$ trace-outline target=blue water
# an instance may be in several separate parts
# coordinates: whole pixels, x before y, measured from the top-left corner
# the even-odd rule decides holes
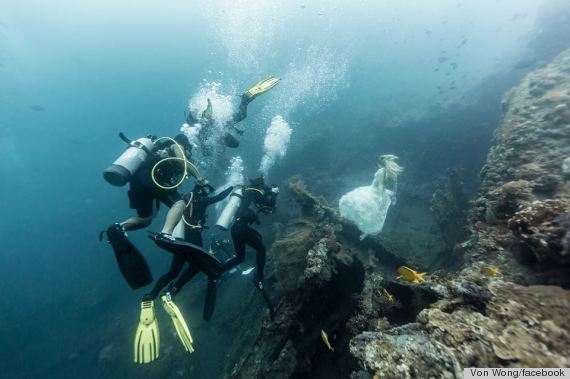
[[[233,96],[269,74],[283,79],[274,90],[253,102],[241,127],[247,131],[236,154],[243,156],[247,175],[255,176],[262,155],[263,137],[272,117],[281,114],[293,129],[289,151],[271,170],[271,181],[283,185],[288,177],[300,172],[351,178],[323,195],[333,199],[359,180],[367,181],[380,152],[400,155],[411,176],[430,178],[449,166],[441,161],[451,159],[474,173],[481,166],[494,124],[500,115],[499,97],[523,74],[513,67],[528,54],[527,45],[535,33],[538,1],[503,0],[467,1],[456,0],[420,1],[303,1],[219,0],[199,3],[179,0],[126,2],[122,1],[21,0],[0,2],[0,169],[1,239],[0,262],[2,306],[0,372],[2,377],[101,377],[98,357],[102,348],[111,341],[107,324],[120,322],[134,331],[141,291],[132,292],[121,279],[109,247],[97,240],[98,233],[110,223],[131,216],[125,188],[112,187],[103,180],[101,172],[125,147],[117,136],[118,131],[133,137],[149,134],[172,136],[178,132],[190,99],[209,83],[220,82],[222,95]],[[169,266],[170,257],[156,253],[146,256],[156,277]],[[450,147],[449,139],[472,148],[441,159],[437,153]],[[115,344],[130,353],[132,332],[127,328]],[[214,359],[201,364],[202,375],[210,370],[219,374],[220,366]],[[132,237],[143,249],[152,247],[141,231]],[[210,174],[221,186],[224,177],[219,170]],[[133,375],[128,363],[115,375]],[[501,79],[492,87],[488,80],[499,75]],[[161,218],[150,229],[158,230]]]

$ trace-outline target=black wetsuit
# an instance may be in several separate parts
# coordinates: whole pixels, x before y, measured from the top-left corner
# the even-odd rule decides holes
[[[136,210],[139,217],[145,218],[152,216],[156,200],[156,207],[158,210],[158,202],[161,202],[170,208],[173,204],[182,199],[182,197],[176,188],[172,189],[163,189],[159,187],[153,182],[152,175],[152,170],[155,164],[162,159],[158,154],[154,153],[136,172],[130,182],[130,189],[128,193],[130,204],[130,208]],[[155,171],[155,177],[160,184],[164,186],[171,186],[181,179],[182,172],[180,166],[177,162],[164,162]]]
[[[189,111],[187,115],[186,121],[189,125],[193,125],[199,123],[203,126],[198,137],[201,143],[203,152],[207,155],[212,153],[207,147],[207,141],[213,136],[214,121],[212,118],[212,111],[211,102],[208,100],[208,107],[203,113],[199,122]],[[239,140],[229,132],[235,125],[247,117],[247,107],[250,101],[247,96],[243,96],[237,111],[233,113],[230,120],[224,126],[227,131],[224,133],[223,140],[225,146],[232,148],[237,148],[239,145]]]
[[[240,207],[237,211],[235,221],[231,229],[231,234],[236,255],[224,263],[224,270],[228,270],[236,266],[245,260],[245,255],[246,245],[250,246],[256,250],[256,275],[258,281],[262,281],[264,276],[264,269],[266,257],[266,249],[263,243],[261,234],[249,226],[252,223],[260,224],[259,217],[248,207],[253,203],[259,206],[266,206],[274,209],[276,198],[271,192],[271,188],[266,188],[262,190],[247,186],[244,190],[244,195]]]
[[[209,205],[219,202],[229,195],[234,187],[229,187],[217,195],[210,197],[197,195],[194,191],[184,197],[184,201],[189,205],[184,209],[185,229],[185,240],[200,246],[204,245],[203,244],[201,231],[204,227],[206,219],[206,210]],[[153,289],[148,296],[153,299],[157,297],[160,291],[169,283],[178,277],[176,281],[170,289],[172,297],[190,280],[196,275],[199,271],[192,263],[180,255],[174,254],[173,256],[170,270],[160,278],[158,280]],[[185,262],[188,262],[188,268],[179,276],[183,268]]]

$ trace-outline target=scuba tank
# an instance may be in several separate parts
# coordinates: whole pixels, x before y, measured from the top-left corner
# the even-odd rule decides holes
[[[118,133],[121,139],[129,144],[127,148],[103,173],[104,178],[111,184],[117,186],[124,186],[131,178],[134,174],[151,154],[151,152],[154,148],[154,141],[149,137],[142,137],[132,141],[125,137],[123,133]]]
[[[242,188],[238,188],[233,191],[230,195],[229,200],[227,204],[224,208],[219,217],[215,225],[222,230],[226,231],[230,226],[241,204],[241,201],[243,197],[243,193]]]

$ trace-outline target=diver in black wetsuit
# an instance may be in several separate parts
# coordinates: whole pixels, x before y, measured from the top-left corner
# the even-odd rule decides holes
[[[264,270],[266,255],[266,249],[263,243],[261,234],[250,226],[251,223],[260,224],[259,216],[250,209],[250,205],[253,204],[257,207],[259,211],[267,214],[273,212],[275,208],[278,191],[276,186],[270,187],[266,186],[263,177],[260,177],[250,181],[250,185],[243,188],[243,198],[235,217],[235,221],[231,229],[231,234],[234,245],[235,252],[235,256],[224,262],[224,271],[228,270],[236,266],[245,260],[245,256],[246,244],[255,249],[256,253],[256,275],[253,283],[260,289],[263,289]]]
[[[184,240],[199,246],[203,246],[202,235],[202,231],[205,227],[206,217],[206,210],[209,205],[219,202],[228,196],[234,188],[230,186],[215,196],[208,196],[215,190],[210,185],[202,182],[196,184],[193,190],[184,197],[185,207],[183,215],[184,227]],[[173,299],[176,294],[199,270],[188,260],[181,255],[173,254],[171,267],[170,270],[159,279],[150,293],[144,296],[144,300],[152,300],[156,298],[161,290],[169,283],[178,278],[169,288],[168,291]],[[186,261],[189,264],[185,271],[180,274]]]
[[[182,158],[178,148],[174,143],[169,141],[165,143],[160,144],[139,170],[138,170],[130,181],[130,189],[128,193],[131,209],[136,209],[137,215],[128,219],[120,223],[124,230],[134,230],[146,227],[150,225],[158,210],[159,202],[164,204],[171,209],[174,206],[178,207],[180,211],[184,205],[182,201],[182,197],[176,188],[160,188],[157,183],[165,187],[171,187],[181,179],[181,175],[184,175],[180,161],[167,161],[160,165],[155,171],[155,181],[152,176],[153,167],[160,161],[165,158]],[[180,134],[173,139],[184,149],[185,158],[190,159],[192,146],[184,135]],[[191,174],[198,179],[198,173],[192,170]]]
[[[258,96],[270,90],[278,83],[280,79],[272,76],[260,81],[243,93],[241,99],[238,109],[224,126],[222,141],[224,145],[230,148],[238,148],[239,142],[235,136],[230,133],[236,131],[240,136],[244,132],[235,125],[247,117],[247,108],[249,103]],[[207,142],[216,135],[214,128],[214,123],[212,105],[209,98],[207,101],[207,108],[203,111],[199,121],[189,111],[186,118],[186,123],[191,127],[201,126],[198,136],[200,142],[203,155],[212,155],[211,148]]]
[[[167,137],[159,138],[148,136],[149,140],[153,141],[151,150],[147,148],[148,155],[141,166],[128,177],[130,188],[128,194],[131,208],[137,211],[137,215],[122,222],[110,225],[105,232],[100,233],[100,240],[106,231],[108,241],[112,246],[121,272],[128,283],[134,289],[150,284],[152,280],[152,275],[144,258],[132,243],[127,238],[126,231],[140,229],[149,226],[158,210],[159,202],[172,209],[166,219],[164,226],[166,230],[173,229],[184,209],[184,203],[177,189],[189,173],[198,179],[198,173],[194,166],[188,161],[191,153],[192,146],[182,133],[171,139]]]
[[[257,216],[249,207],[253,202],[259,210],[265,213],[272,213],[275,207],[278,188],[265,186],[263,178],[252,180],[250,185],[244,188],[240,207],[237,211],[235,222],[231,230],[236,255],[223,263],[196,244],[176,239],[169,235],[164,233],[155,234],[151,233],[151,237],[158,246],[184,258],[193,265],[189,273],[190,277],[194,276],[197,270],[201,271],[208,276],[208,286],[203,317],[206,321],[210,320],[215,306],[216,290],[217,281],[222,274],[244,261],[246,244],[254,247],[257,252],[257,271],[254,283],[257,289],[261,292],[270,311],[270,318],[274,319],[274,309],[268,294],[263,287],[263,273],[265,262],[265,247],[261,241],[261,235],[248,225],[253,222],[259,223]],[[179,280],[183,281],[184,272]]]

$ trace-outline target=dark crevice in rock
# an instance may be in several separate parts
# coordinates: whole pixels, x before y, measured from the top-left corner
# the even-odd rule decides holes
[[[337,274],[317,292],[313,292],[311,296],[304,301],[306,305],[298,316],[300,326],[296,334],[291,336],[297,351],[299,361],[305,361],[290,378],[305,378],[315,378],[348,377],[356,367],[356,359],[348,353],[348,344],[352,336],[345,326],[354,306],[354,295],[362,290],[364,271],[362,264],[356,259],[351,266],[337,265]],[[327,332],[329,340],[335,351],[329,350],[321,340],[321,329]]]
[[[427,308],[433,303],[439,299],[439,296],[427,288],[424,288],[420,286],[413,286],[392,281],[386,284],[385,287],[394,297],[398,302],[397,306],[391,307],[386,316],[391,325],[403,325],[403,324],[415,322],[417,316],[422,310]]]

